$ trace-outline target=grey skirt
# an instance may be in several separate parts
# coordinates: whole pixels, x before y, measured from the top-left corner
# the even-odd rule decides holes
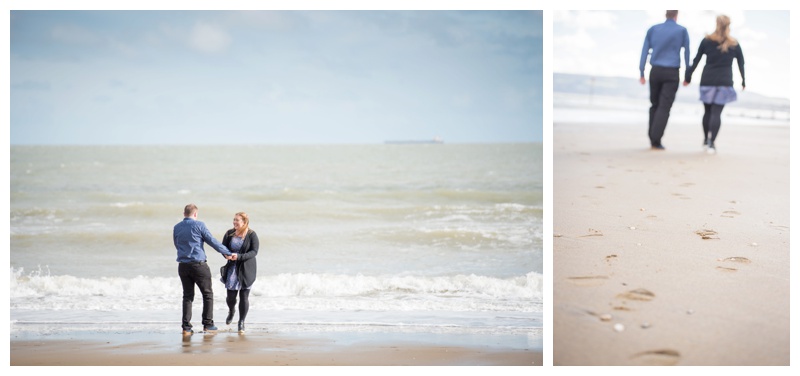
[[[737,100],[737,96],[736,92],[732,86],[700,86],[700,100],[706,104],[714,104],[723,105]]]

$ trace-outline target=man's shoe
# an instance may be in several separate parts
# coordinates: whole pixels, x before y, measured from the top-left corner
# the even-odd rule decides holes
[[[239,321],[238,324],[238,332],[240,333],[244,333],[245,331],[245,325],[243,321]]]
[[[183,329],[182,333],[183,333],[184,336],[191,335],[193,334],[193,330],[191,329]]]
[[[204,326],[204,331],[216,331],[219,329],[216,326],[212,325],[210,326]]]
[[[235,313],[235,309],[233,310],[229,310],[228,315],[225,322],[226,322],[226,325],[230,325],[230,324],[232,321],[233,317]]]
[[[716,149],[713,143],[710,143],[707,150],[707,154],[711,155],[716,154]]]
[[[651,146],[651,150],[665,150],[665,149],[662,144],[661,146],[660,144],[658,145],[653,145]]]

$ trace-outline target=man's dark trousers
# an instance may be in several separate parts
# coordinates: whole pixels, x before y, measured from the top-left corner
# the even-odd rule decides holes
[[[651,146],[661,146],[661,141],[668,121],[671,108],[675,99],[679,84],[679,68],[672,68],[653,66],[650,72],[650,95],[651,107],[649,113],[649,135]]]
[[[202,323],[204,327],[213,326],[213,300],[212,281],[210,268],[206,262],[191,262],[189,263],[179,263],[179,274],[183,288],[182,321],[182,326],[184,330],[189,330],[193,327],[190,322],[192,317],[192,305],[195,293],[195,285],[199,288],[203,298]]]

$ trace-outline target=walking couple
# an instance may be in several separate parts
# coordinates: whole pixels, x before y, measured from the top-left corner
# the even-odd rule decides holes
[[[703,103],[705,110],[702,121],[704,138],[703,145],[709,154],[716,154],[715,142],[721,125],[721,114],[725,104],[735,101],[737,97],[733,85],[732,63],[736,58],[742,81],[742,90],[745,90],[744,58],[738,41],[730,36],[730,18],[722,14],[716,18],[716,28],[713,33],[705,36],[691,65],[689,65],[689,36],[686,28],[677,23],[678,10],[667,10],[665,22],[651,27],[647,32],[642,50],[639,68],[641,85],[646,83],[644,73],[646,60],[650,54],[650,89],[649,136],[652,150],[663,150],[662,139],[679,84],[680,50],[684,48],[684,58],[686,69],[683,86],[687,86],[703,55],[707,58],[701,77],[700,86],[700,99]]]
[[[203,222],[197,220],[198,210],[196,204],[185,205],[183,220],[174,226],[173,236],[174,244],[177,250],[178,272],[183,287],[182,308],[182,328],[185,336],[193,333],[191,321],[192,315],[192,305],[195,293],[195,285],[199,288],[203,298],[202,321],[204,331],[217,331],[213,318],[213,295],[211,271],[207,263],[203,243],[208,244],[228,260],[221,270],[221,277],[227,291],[226,302],[229,310],[226,320],[227,326],[231,323],[236,312],[237,296],[239,300],[239,310],[238,333],[245,333],[245,319],[249,309],[249,295],[256,278],[256,258],[259,247],[259,241],[256,232],[249,228],[249,219],[247,214],[243,212],[235,213],[233,220],[233,228],[226,232],[221,243],[214,238]]]

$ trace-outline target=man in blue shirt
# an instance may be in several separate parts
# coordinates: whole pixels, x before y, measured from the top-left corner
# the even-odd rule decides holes
[[[644,85],[646,81],[644,76],[645,64],[649,53],[651,66],[650,75],[650,97],[651,105],[649,113],[649,128],[648,132],[652,150],[663,150],[664,148],[661,142],[667,123],[672,105],[674,101],[679,84],[680,50],[684,48],[684,66],[689,68],[689,36],[686,28],[676,23],[678,10],[667,10],[665,23],[652,26],[647,32],[642,50],[639,67],[640,73],[640,83]]]
[[[182,326],[184,335],[193,334],[192,326],[190,322],[192,317],[192,307],[195,291],[195,284],[200,290],[203,298],[202,321],[205,331],[213,331],[218,330],[213,321],[213,296],[211,272],[207,262],[206,256],[203,246],[204,241],[227,258],[231,257],[231,252],[213,237],[203,222],[197,220],[198,209],[196,205],[190,204],[184,208],[184,219],[174,226],[173,236],[174,244],[177,250],[177,260],[179,264],[178,270],[183,289],[182,310]]]

